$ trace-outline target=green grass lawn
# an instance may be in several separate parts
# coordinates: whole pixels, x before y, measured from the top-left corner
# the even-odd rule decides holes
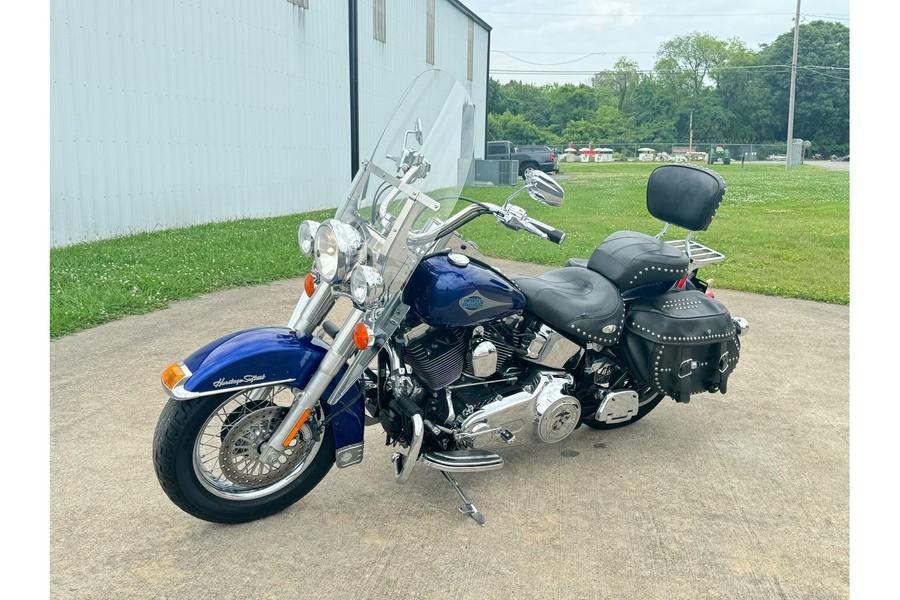
[[[726,180],[727,193],[708,231],[695,233],[693,239],[725,254],[727,261],[702,269],[701,277],[714,279],[714,286],[764,294],[849,304],[849,174],[806,165],[787,173],[783,166],[757,163],[743,167],[734,163],[712,167]],[[462,234],[477,243],[485,254],[560,267],[569,256],[588,257],[599,242],[615,231],[626,229],[656,235],[663,225],[646,211],[646,180],[658,163],[616,163],[598,164],[562,163],[562,173],[571,178],[561,182],[567,194],[563,207],[547,207],[520,195],[516,200],[530,215],[568,233],[561,247],[521,232],[513,232],[497,226],[485,218],[465,227]],[[500,203],[511,188],[492,188],[472,188],[465,190],[475,199]],[[685,235],[685,231],[672,227],[666,239]]]
[[[308,271],[311,263],[297,248],[296,231],[301,218],[325,219],[333,215],[333,210],[306,215],[238,221],[137,235],[50,250],[50,335],[54,338],[132,314],[139,314],[163,308],[173,301],[194,297],[206,292],[299,276]],[[727,262],[707,268],[700,275],[715,279],[714,286],[767,294],[845,304],[849,302],[849,172],[831,172],[808,165],[786,174],[782,165],[753,164],[747,167],[715,165],[729,187],[725,199],[708,231],[697,234],[694,239],[727,255]],[[560,209],[533,203],[524,193],[515,200],[533,216],[568,233],[561,247],[522,232],[510,232],[485,217],[465,227],[462,235],[477,242],[486,255],[558,266],[571,256],[585,257],[609,234],[622,228],[656,234],[662,225],[647,213],[645,205],[646,179],[657,165],[633,163],[589,164],[564,164],[566,202]],[[469,188],[463,193],[473,198],[500,203],[516,188]]]

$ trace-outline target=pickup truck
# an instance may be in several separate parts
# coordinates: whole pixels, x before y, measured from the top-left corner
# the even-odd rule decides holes
[[[555,153],[547,146],[514,146],[510,141],[488,141],[485,159],[490,160],[519,160],[519,176],[525,179],[535,168],[548,173],[558,170]]]

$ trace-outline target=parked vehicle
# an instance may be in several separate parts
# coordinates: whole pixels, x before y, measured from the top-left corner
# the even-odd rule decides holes
[[[297,233],[301,251],[314,259],[313,272],[305,277],[305,290],[285,327],[266,327],[230,333],[166,368],[161,379],[169,400],[159,418],[153,443],[153,462],[162,489],[177,506],[195,517],[219,523],[247,522],[278,512],[310,493],[335,464],[341,469],[363,461],[365,417],[376,422],[394,449],[391,460],[397,483],[407,483],[417,466],[439,470],[462,499],[460,510],[483,525],[484,519],[454,475],[499,469],[505,461],[494,449],[512,444],[559,443],[582,425],[601,431],[630,425],[647,416],[667,396],[685,404],[700,392],[724,392],[738,362],[741,336],[749,326],[716,301],[697,274],[698,268],[725,257],[687,237],[670,242],[660,240],[671,224],[693,232],[707,229],[726,189],[720,177],[705,168],[671,164],[656,168],[648,180],[647,208],[667,225],[658,237],[625,230],[608,236],[591,255],[535,277],[508,278],[490,266],[455,231],[478,217],[491,216],[501,225],[560,245],[566,233],[535,219],[511,200],[524,192],[538,202],[559,207],[565,196],[560,184],[538,170],[500,206],[459,196],[473,157],[474,109],[464,86],[441,70],[422,74],[407,91],[369,160],[364,160],[335,216],[321,223],[303,220]],[[353,308],[340,326],[329,320],[338,297],[351,299]]]
[[[719,146],[715,146],[717,147],[711,148],[708,159],[708,164],[714,164],[720,160],[725,165],[729,165],[731,161],[729,149]]]
[[[638,161],[643,162],[653,162],[655,159],[656,153],[655,149],[651,148],[638,148]]]
[[[510,141],[487,141],[486,160],[519,160],[519,176],[526,180],[534,170],[538,169],[546,172],[550,172],[558,170],[556,153],[547,146],[514,146]]]

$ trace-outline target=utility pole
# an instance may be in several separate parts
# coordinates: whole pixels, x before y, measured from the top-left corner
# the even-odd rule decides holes
[[[791,74],[788,126],[787,139],[786,162],[786,171],[790,171],[792,166],[792,146],[796,81],[797,63],[799,40],[799,24],[801,0],[797,0],[795,20]]]
[[[693,131],[693,110],[690,114],[689,137],[689,148],[688,161],[692,161],[693,147],[692,149]]]

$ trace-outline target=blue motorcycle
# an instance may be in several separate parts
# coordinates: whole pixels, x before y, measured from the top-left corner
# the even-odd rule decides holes
[[[551,207],[562,204],[564,191],[551,177],[537,170],[501,206],[460,196],[474,160],[475,109],[464,86],[441,70],[431,70],[418,77],[406,92],[369,160],[363,162],[334,217],[323,222],[303,221],[298,232],[300,250],[315,261],[287,327],[269,327],[236,332],[212,342],[164,370],[161,381],[169,398],[156,427],[153,448],[154,467],[163,490],[178,507],[199,518],[220,523],[246,522],[279,512],[308,494],[332,468],[353,466],[363,460],[365,424],[379,422],[394,450],[392,460],[397,483],[406,483],[417,464],[440,471],[459,493],[462,511],[483,525],[485,521],[453,474],[500,469],[504,459],[495,451],[509,444],[558,443],[582,425],[597,429],[619,428],[641,420],[667,396],[683,403],[699,392],[724,392],[739,359],[740,337],[749,327],[710,295],[696,273],[701,266],[723,260],[725,256],[691,239],[693,232],[707,229],[725,192],[724,182],[713,170],[682,164],[663,165],[651,173],[647,189],[647,210],[666,224],[657,236],[624,230],[608,236],[587,259],[575,259],[538,277],[507,278],[484,261],[472,242],[463,243],[456,230],[478,217],[490,215],[501,225],[561,244],[566,234],[534,219],[511,201],[522,192]],[[339,298],[348,298],[353,307],[340,326],[329,320]],[[671,224],[687,230],[684,239],[662,241]]]

